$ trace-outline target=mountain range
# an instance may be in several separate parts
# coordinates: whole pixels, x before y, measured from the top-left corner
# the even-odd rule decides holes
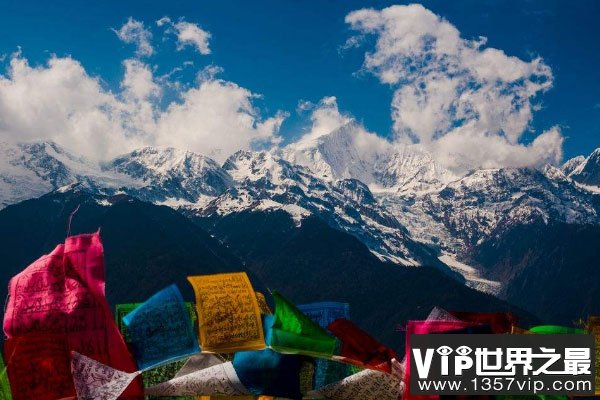
[[[259,252],[250,245],[258,240],[251,228],[261,231],[283,215],[288,217],[291,225],[285,228],[285,239],[316,224],[352,237],[367,248],[377,261],[404,271],[432,267],[456,282],[509,301],[544,319],[566,322],[600,311],[600,289],[591,283],[598,274],[595,250],[600,234],[600,148],[587,157],[576,157],[559,166],[546,165],[538,168],[512,168],[478,169],[459,173],[444,168],[421,146],[393,144],[365,131],[354,121],[326,135],[296,142],[271,151],[238,151],[221,164],[200,154],[171,148],[143,148],[103,162],[94,162],[73,154],[55,143],[46,142],[21,144],[0,143],[0,205],[5,208],[0,215],[12,207],[6,207],[54,191],[55,195],[82,192],[107,199],[122,196],[175,210],[224,244],[228,245],[242,262],[284,266],[283,261],[264,260],[265,248]],[[571,294],[561,305],[561,285],[589,292],[585,305],[576,306],[577,297]],[[241,237],[232,222],[255,220],[252,225],[243,229],[247,237]]]

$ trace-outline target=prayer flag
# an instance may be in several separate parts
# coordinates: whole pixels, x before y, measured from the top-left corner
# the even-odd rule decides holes
[[[12,400],[12,396],[11,392],[10,385],[7,374],[7,370],[1,355],[0,356],[0,400]]]
[[[71,364],[73,378],[78,400],[116,400],[120,395],[141,372],[126,373],[102,364],[88,357],[82,355],[73,351]]]
[[[585,329],[576,328],[568,327],[553,325],[539,325],[541,326],[536,326],[529,328],[529,332],[537,334],[585,334],[587,333]]]
[[[391,360],[399,358],[395,351],[382,344],[349,320],[341,318],[334,321],[328,326],[328,330],[334,334],[341,342],[341,350],[339,355],[343,357],[345,361],[369,368],[377,369],[386,372],[391,372]]]
[[[402,367],[396,360],[392,360],[392,373],[387,373],[377,370],[367,369],[345,378],[338,382],[333,383],[310,393],[312,397],[319,397],[331,400],[397,400],[403,395],[404,387],[402,380]]]
[[[410,393],[410,361],[411,357],[410,342],[410,336],[413,334],[424,334],[443,333],[462,330],[477,325],[470,322],[446,320],[448,321],[437,321],[408,321],[405,338],[406,342],[405,351],[406,352],[404,364],[405,369],[404,378],[404,399],[436,399],[440,396],[429,395],[411,396]]]
[[[594,335],[595,341],[595,392],[596,396],[600,395],[600,316],[590,316],[588,319],[587,329],[590,334]]]
[[[175,375],[175,378],[213,366],[225,362],[221,357],[215,354],[211,354],[197,354],[190,357],[181,368]]]
[[[192,322],[181,294],[176,285],[171,285],[158,292],[122,319],[127,328],[133,352],[140,370],[144,370],[191,355],[200,351]]]
[[[130,313],[138,307],[144,303],[123,303],[115,305],[115,321],[119,330],[125,341],[125,342],[129,344],[131,340],[126,326],[123,321],[123,319],[126,315]],[[195,304],[191,302],[184,302],[193,326],[195,326],[197,321]]]
[[[298,309],[318,324],[321,328],[326,329],[330,323],[339,318],[350,318],[350,305],[346,303],[327,301],[329,302],[322,302],[299,305]],[[350,365],[341,362],[324,359],[315,359],[314,387],[319,388],[331,383],[336,382],[354,373],[354,368]],[[335,354],[340,353],[336,347]]]
[[[29,400],[33,399],[50,400],[66,397],[75,396],[75,391],[70,370],[70,359],[66,335],[56,334],[29,334],[25,336],[14,337],[6,340],[5,345],[5,352],[8,376],[11,383],[13,398],[17,400]]]
[[[225,395],[229,396],[246,395],[250,394],[240,381],[231,362],[218,364],[211,367],[180,376],[146,389],[146,394],[152,396],[180,396]]]
[[[296,355],[289,355],[277,353],[269,349],[259,351],[248,351],[235,353],[233,360],[233,366],[242,384],[247,388],[249,392],[255,395],[266,395],[282,397],[292,399],[298,399],[302,398],[300,384],[300,372],[303,361],[308,358]]]
[[[187,277],[194,289],[198,314],[200,342],[203,351],[222,353],[227,353],[244,350],[255,350],[265,348],[265,344],[261,316],[256,295],[245,272]]]
[[[113,320],[105,297],[104,264],[103,248],[99,233],[69,237],[49,254],[42,257],[11,279],[9,286],[9,298],[4,318],[4,331],[8,338],[5,344],[8,371],[15,399],[55,400],[60,395],[66,397],[75,395],[70,369],[70,351],[76,351],[122,371],[136,371],[136,366]],[[46,376],[35,379],[41,372],[31,361],[32,357],[38,359],[43,364],[54,365]],[[139,382],[127,390],[126,394],[134,396],[142,393]]]
[[[275,350],[284,353],[311,355],[317,357],[330,358],[334,353],[336,345],[336,339],[300,311],[297,307],[287,300],[277,292],[273,292],[273,297],[275,301],[275,313],[271,321],[269,333],[269,345]]]
[[[444,309],[441,308],[436,306],[432,310],[428,316],[426,320],[427,321],[459,321],[459,319],[454,316],[449,312]]]
[[[272,312],[268,305],[268,304],[265,297],[263,293],[259,292],[255,292],[260,311],[263,314],[269,315],[273,313]]]
[[[341,318],[350,318],[350,306],[348,303],[334,302],[317,302],[319,303],[314,303],[299,305],[297,306],[299,310],[325,330],[329,324],[335,320]]]

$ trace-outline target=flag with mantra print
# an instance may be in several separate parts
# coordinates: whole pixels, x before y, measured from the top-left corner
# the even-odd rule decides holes
[[[219,353],[227,353],[244,350],[254,350],[266,348],[265,343],[260,310],[256,295],[246,273],[242,272],[188,277],[195,293],[198,316],[200,342],[203,351]]]
[[[226,362],[180,376],[146,389],[146,395],[153,396],[184,396],[223,395],[227,396],[248,395],[250,393],[240,381],[231,362]]]
[[[78,400],[116,400],[123,392],[141,372],[126,373],[107,366],[76,352],[72,352],[72,358],[71,367],[73,379]]]
[[[49,254],[41,257],[12,279],[9,284],[9,297],[4,317],[5,349],[8,373],[15,400],[52,400],[76,395],[70,369],[70,351],[76,351],[122,371],[134,372],[137,368],[114,322],[105,297],[104,262],[103,247],[99,233],[69,237]],[[137,382],[125,393],[130,396],[142,395],[141,384]]]
[[[352,399],[369,400],[397,400],[403,395],[404,387],[402,380],[402,366],[395,358],[392,362],[392,373],[387,373],[382,371],[367,369],[347,377],[340,381],[331,384],[310,393],[310,397],[324,398],[330,400],[348,400]]]
[[[182,296],[176,285],[171,285],[158,292],[123,318],[123,322],[127,328],[131,347],[135,356],[139,369],[144,370],[200,352],[198,343],[190,315]]]

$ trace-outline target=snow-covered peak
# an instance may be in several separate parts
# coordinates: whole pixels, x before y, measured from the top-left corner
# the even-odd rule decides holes
[[[296,143],[292,143],[281,150],[281,155],[292,163],[306,166],[318,176],[326,180],[349,179],[357,179],[367,184],[375,183],[375,172],[376,166],[387,161],[391,153],[392,147],[390,143],[374,134],[368,132],[356,122],[353,121],[327,134],[310,141],[302,140]]]
[[[276,152],[292,163],[307,166],[316,176],[329,181],[344,179],[356,179],[368,185],[374,191],[385,191],[429,190],[433,187],[438,187],[456,177],[433,160],[432,156],[417,145],[395,144],[367,131],[354,120],[327,134],[311,140],[300,140]]]
[[[586,185],[600,186],[600,147],[592,152],[590,156],[586,158],[583,162],[579,163],[575,169],[571,172],[570,176],[576,181]]]
[[[104,173],[98,164],[82,157],[76,156],[57,144],[52,142],[20,143],[16,144],[0,142],[0,208],[24,200],[36,197],[63,186],[81,182],[89,186],[95,186],[113,188],[126,185],[133,186],[135,182],[126,175],[111,173]]]
[[[566,162],[562,164],[561,169],[564,173],[564,174],[568,176],[583,163],[585,162],[586,158],[585,156],[581,155],[580,155],[566,161]]]
[[[213,160],[205,156],[188,151],[171,148],[159,148],[147,147],[122,155],[102,165],[104,170],[125,174],[144,183],[140,191],[135,194],[146,200],[168,204],[193,203],[205,201],[207,196],[217,196],[232,186],[232,180],[228,173]]]
[[[274,185],[278,185],[286,183],[291,183],[302,182],[306,173],[301,167],[293,165],[275,154],[266,151],[256,152],[240,150],[228,158],[223,165],[223,169],[229,173],[236,182],[241,182],[248,181],[255,182],[260,180],[269,182]]]
[[[386,164],[376,171],[376,180],[380,187],[394,190],[398,192],[419,192],[435,190],[440,188],[445,184],[457,179],[458,177],[435,161],[430,153],[422,149],[417,145],[408,145],[400,144],[393,147],[394,151]]]
[[[163,148],[145,147],[120,156],[112,160],[109,164],[115,169],[128,173],[128,175],[138,178],[146,179],[160,176],[164,177],[176,175],[186,178],[203,174],[208,170],[214,170],[220,168],[218,164],[213,160],[207,157],[189,151],[172,148]]]

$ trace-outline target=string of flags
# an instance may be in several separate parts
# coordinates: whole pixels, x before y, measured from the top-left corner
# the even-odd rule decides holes
[[[100,234],[96,233],[69,237],[49,254],[43,256],[11,279],[3,326],[5,335],[4,358],[0,357],[0,399],[54,400],[58,399],[101,400],[159,398],[200,399],[272,399],[389,400],[410,399],[437,400],[438,396],[410,396],[410,335],[435,333],[508,334],[591,333],[600,337],[600,317],[591,317],[586,329],[546,325],[523,329],[518,328],[516,319],[511,313],[477,313],[457,312],[434,308],[426,320],[407,322],[405,352],[403,356],[374,338],[351,321],[349,304],[330,301],[296,306],[277,291],[270,292],[273,310],[269,306],[266,294],[255,291],[245,272],[187,277],[195,293],[195,303],[186,303],[176,285],[167,286],[141,303],[117,305],[116,321],[105,298],[104,253]]]

